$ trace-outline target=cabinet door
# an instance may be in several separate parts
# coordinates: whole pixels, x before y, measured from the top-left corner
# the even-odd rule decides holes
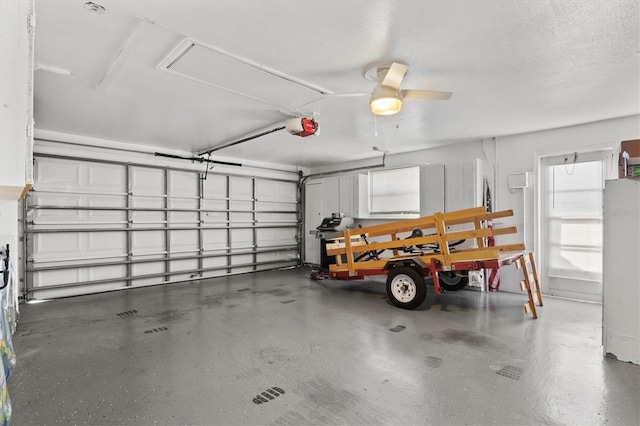
[[[436,212],[444,212],[445,204],[445,165],[428,165],[420,167],[420,212],[421,216],[426,216],[434,214]]]
[[[320,240],[314,237],[316,227],[322,223],[323,218],[331,217],[332,213],[340,211],[339,180],[337,177],[329,177],[308,182],[305,186],[305,210],[304,237],[305,247],[304,262],[315,264],[320,264]]]
[[[640,255],[640,181],[628,179],[609,180],[605,182],[604,201],[603,287],[603,344],[605,356],[608,353],[615,355],[618,360],[640,364],[640,320],[639,316],[640,306],[640,266],[638,262]]]
[[[330,217],[332,213],[336,213],[340,211],[340,194],[339,177],[330,177],[328,178],[324,178],[320,180],[322,187],[321,209],[322,217]]]
[[[445,170],[445,211],[447,212],[475,207],[482,206],[482,173],[480,160],[476,159],[446,165]]]
[[[322,215],[322,183],[318,181],[305,184],[305,212],[304,239],[305,245],[304,262],[315,264],[320,264],[320,259],[319,240],[313,235],[315,228],[321,224],[323,216]]]
[[[354,217],[354,200],[355,196],[354,191],[354,179],[358,176],[341,176],[338,183],[339,185],[339,211],[345,215],[345,216]]]

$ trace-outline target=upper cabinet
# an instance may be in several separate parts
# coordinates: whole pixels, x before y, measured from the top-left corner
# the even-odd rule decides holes
[[[483,205],[484,196],[483,192],[485,175],[484,162],[479,159],[442,164],[421,166],[420,174],[420,212],[421,216],[430,215],[436,212],[445,212],[481,206]]]

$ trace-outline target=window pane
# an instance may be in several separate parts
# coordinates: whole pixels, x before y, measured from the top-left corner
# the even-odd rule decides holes
[[[399,213],[419,213],[420,209],[419,188],[419,167],[413,167],[400,169],[370,172],[371,190],[371,212],[375,214],[388,213],[386,214]]]
[[[565,165],[550,166],[548,170],[549,188],[547,212],[548,211],[549,275],[596,280],[601,280],[602,254],[602,193],[603,187],[602,162],[596,161]]]

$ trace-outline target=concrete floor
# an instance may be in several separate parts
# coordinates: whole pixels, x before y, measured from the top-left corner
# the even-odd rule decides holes
[[[640,366],[603,358],[601,343],[601,306],[548,298],[537,321],[522,313],[525,295],[463,291],[434,296],[432,286],[424,305],[414,312],[393,307],[386,297],[383,279],[349,282],[308,280],[308,269],[302,268],[63,299],[40,304],[23,305],[14,345],[19,365],[8,385],[14,408],[12,424],[510,424],[615,424],[636,425],[640,423]]]

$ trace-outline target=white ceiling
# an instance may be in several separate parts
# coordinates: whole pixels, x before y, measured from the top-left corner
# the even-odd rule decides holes
[[[35,87],[35,128],[198,153],[279,126],[293,114],[315,114],[321,128],[318,136],[302,138],[280,131],[217,151],[213,155],[309,167],[379,156],[373,147],[397,153],[464,141],[541,130],[640,113],[640,0],[557,0],[485,1],[332,0],[130,1],[94,0],[107,10],[101,15],[86,10],[84,1],[36,0]],[[332,94],[370,93],[376,85],[362,76],[368,64],[389,60],[402,61],[410,66],[401,88],[453,91],[450,101],[407,101],[398,115],[375,118],[368,109],[368,95],[342,96]],[[162,65],[186,43],[197,45],[168,70]]]

